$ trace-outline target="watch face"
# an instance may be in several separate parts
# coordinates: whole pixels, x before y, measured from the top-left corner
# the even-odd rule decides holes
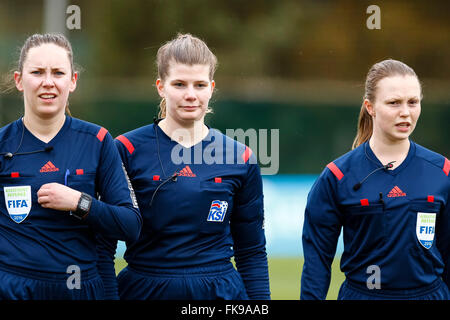
[[[80,202],[80,206],[79,204],[81,210],[86,211],[90,208],[89,207],[90,201],[88,199],[82,198]]]

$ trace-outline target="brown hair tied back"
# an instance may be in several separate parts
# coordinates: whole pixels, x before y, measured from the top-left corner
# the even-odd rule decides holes
[[[373,103],[376,101],[376,91],[379,81],[387,77],[396,76],[398,75],[403,76],[409,75],[418,78],[413,69],[401,61],[391,59],[387,59],[373,65],[370,69],[367,75],[365,85],[365,93],[362,101],[366,99]],[[357,133],[352,145],[352,149],[354,149],[365,142],[369,140],[372,135],[373,129],[373,121],[371,116],[366,109],[363,102],[361,108],[358,121]]]
[[[73,57],[73,52],[71,44],[68,40],[64,35],[55,33],[56,34],[34,34],[27,38],[25,42],[20,51],[19,59],[17,65],[17,69],[12,72],[17,71],[22,75],[24,63],[27,57],[29,50],[32,48],[38,47],[44,44],[54,44],[66,50],[67,52],[71,67],[71,76],[73,77],[74,73],[77,72],[74,68]],[[68,104],[68,102],[65,110],[68,115],[71,115]],[[9,91],[8,88],[4,91]]]

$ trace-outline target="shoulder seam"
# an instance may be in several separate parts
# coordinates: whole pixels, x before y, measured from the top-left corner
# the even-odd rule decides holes
[[[444,157],[444,164],[442,167],[439,165],[420,155],[415,154],[417,155],[416,156],[430,164],[442,170],[448,177],[449,175],[450,165],[450,161],[445,157],[441,155],[440,155],[443,159]]]
[[[450,160],[449,160],[446,158],[445,157],[444,164],[444,165],[442,169],[447,176],[449,176],[450,170]]]
[[[98,132],[96,136],[99,141],[100,139],[100,142],[103,142],[103,140],[108,132],[108,130],[103,127],[101,127]]]
[[[334,162],[330,162],[326,167],[332,172],[339,181],[344,177],[344,175],[340,169],[338,168]]]
[[[123,144],[130,154],[134,154],[133,153],[135,149],[135,148],[128,138],[123,135],[120,135],[116,137],[115,140],[119,141]]]

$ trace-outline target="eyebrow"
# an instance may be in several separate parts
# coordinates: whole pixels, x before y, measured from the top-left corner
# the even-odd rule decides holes
[[[190,82],[191,80],[176,79],[172,79],[174,80],[171,80],[171,82]],[[206,83],[210,81],[208,80],[194,80],[191,82],[204,82]]]
[[[47,69],[47,67],[39,66],[31,66],[28,68],[35,69]],[[64,70],[67,68],[59,66],[57,67],[52,67],[51,70]]]
[[[413,99],[420,99],[420,97],[418,96],[412,96],[405,98],[406,97],[394,96],[390,97],[389,97],[385,99],[385,101],[392,100],[401,100],[408,99],[406,100]]]

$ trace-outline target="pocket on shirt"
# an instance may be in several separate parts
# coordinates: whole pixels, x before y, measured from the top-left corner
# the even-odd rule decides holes
[[[212,194],[224,196],[229,197],[233,197],[234,195],[234,188],[232,182],[225,179],[220,178],[216,180],[216,178],[211,178],[213,179],[204,180],[200,181],[200,186],[201,190],[207,194]]]
[[[174,186],[177,182],[169,181],[164,183],[165,179],[159,177],[154,179],[148,178],[140,179],[136,179],[132,182],[138,205],[142,216],[143,222],[142,230],[150,233],[157,234],[162,232],[174,221],[175,217],[168,213],[174,210],[172,206],[176,206],[179,201],[177,199],[177,192],[171,191]],[[166,195],[168,191],[171,195],[170,196]]]
[[[22,218],[18,221],[26,221],[32,213],[34,218],[39,218],[55,211],[53,209],[37,210],[32,209],[39,207],[38,198],[37,193],[41,186],[45,184],[54,182],[59,183],[63,183],[63,175],[58,172],[51,172],[53,173],[34,175],[28,175],[20,173],[17,177],[0,175],[0,207],[2,213],[8,215],[17,222],[17,220],[13,218],[17,213],[22,211],[19,207],[23,208],[28,207],[26,211],[28,211],[27,218]],[[7,198],[5,195],[5,187],[27,187],[29,186],[31,203],[28,203],[27,196],[15,195],[13,191]],[[14,202],[9,203],[9,211],[8,208],[7,199]]]
[[[82,174],[70,174],[67,176],[67,180],[66,185],[71,188],[78,191],[83,192],[90,195],[94,197],[95,196],[96,188],[95,189],[96,173],[94,172],[85,172]]]
[[[201,219],[200,232],[209,234],[214,233],[218,234],[228,232],[230,221],[230,216],[233,209],[233,198],[234,196],[233,185],[224,180],[218,182],[214,179],[205,180],[200,182],[200,186],[202,194],[201,215]]]
[[[344,241],[348,244],[349,248],[348,251],[353,255],[366,255],[371,254],[382,249],[386,241],[386,215],[382,204],[373,204],[366,206],[361,205],[349,206],[344,209],[345,213],[344,236]]]
[[[433,261],[442,261],[440,253],[436,246],[436,234],[435,232],[438,227],[437,224],[439,217],[441,206],[441,202],[415,201],[411,201],[409,204],[409,208],[408,212],[409,216],[409,225],[411,226],[408,231],[412,242],[410,249],[411,254],[417,259],[421,261],[424,268],[429,267],[429,272],[433,272],[434,267],[442,267],[442,265],[433,266]]]

